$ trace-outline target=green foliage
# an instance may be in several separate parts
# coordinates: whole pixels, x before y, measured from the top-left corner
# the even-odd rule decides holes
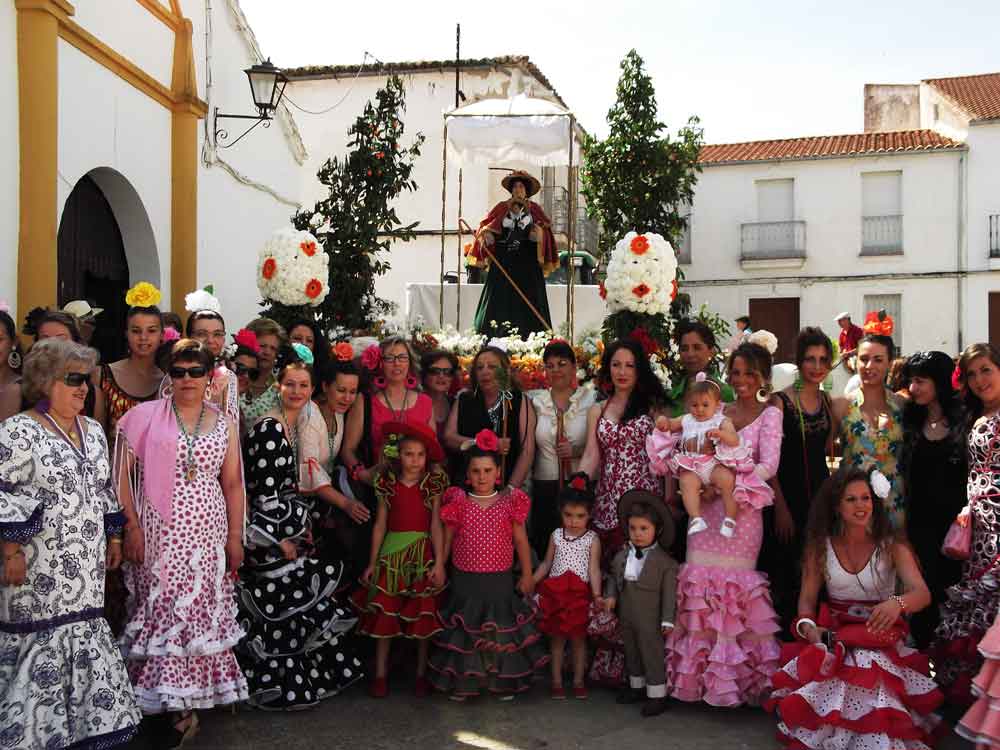
[[[589,136],[583,141],[582,193],[587,200],[588,215],[601,223],[602,231],[600,247],[603,253],[609,253],[617,241],[629,231],[658,233],[676,246],[686,226],[686,218],[679,213],[683,204],[690,204],[700,168],[696,162],[704,140],[698,118],[691,117],[675,138],[660,133],[667,127],[657,118],[657,104],[652,80],[644,71],[642,58],[632,49],[621,63],[622,75],[617,86],[617,101],[608,113],[609,137],[601,141]]]
[[[375,279],[390,268],[387,254],[393,242],[412,240],[417,221],[404,227],[393,204],[402,193],[415,191],[418,185],[411,177],[415,161],[425,140],[424,135],[418,132],[410,146],[401,145],[404,129],[405,95],[402,80],[393,75],[368,103],[349,131],[348,152],[342,159],[335,156],[327,160],[318,172],[318,179],[329,193],[311,209],[302,209],[291,218],[295,227],[313,232],[329,254],[329,295],[318,308],[291,307],[269,302],[264,314],[284,324],[306,312],[308,317],[315,316],[323,330],[373,330],[393,309],[395,304],[375,296]]]

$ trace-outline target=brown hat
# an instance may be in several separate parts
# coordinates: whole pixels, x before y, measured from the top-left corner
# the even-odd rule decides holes
[[[631,509],[637,503],[647,504],[652,509],[655,523],[660,529],[658,541],[661,547],[668,551],[675,538],[675,525],[673,517],[661,496],[641,489],[633,489],[623,494],[618,503],[618,515],[619,521],[627,535],[627,524],[626,520]]]
[[[525,185],[527,197],[531,197],[541,190],[541,184],[536,178],[525,171],[521,170],[515,170],[503,178],[501,184],[503,188],[512,193],[514,182],[520,181]]]

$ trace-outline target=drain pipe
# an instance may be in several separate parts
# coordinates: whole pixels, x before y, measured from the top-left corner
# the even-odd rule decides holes
[[[216,160],[216,151],[214,142],[215,122],[215,115],[213,105],[213,76],[212,61],[213,33],[212,23],[213,13],[211,0],[205,0],[205,99],[207,107],[206,115],[203,120],[204,126],[204,136],[202,152],[202,161],[205,166],[212,166]]]
[[[964,336],[965,296],[964,292],[966,264],[965,255],[967,220],[966,213],[966,152],[960,152],[958,166],[956,244],[956,265],[957,341],[957,349],[960,353],[964,348]]]

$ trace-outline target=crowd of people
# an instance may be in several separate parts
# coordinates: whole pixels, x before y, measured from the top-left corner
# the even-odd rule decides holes
[[[684,375],[665,390],[639,343],[627,338],[606,345],[594,386],[579,385],[574,347],[556,338],[544,349],[546,388],[522,393],[504,347],[491,341],[474,356],[465,381],[453,352],[417,352],[408,338],[391,336],[358,352],[345,342],[330,345],[311,320],[285,327],[261,317],[232,335],[218,307],[190,310],[185,322],[146,303],[127,312],[127,357],[101,365],[72,314],[45,310],[30,321],[31,347],[23,348],[12,316],[0,311],[0,715],[14,717],[0,732],[3,747],[109,747],[129,741],[144,721],[158,747],[177,747],[198,730],[198,711],[237,702],[271,710],[306,709],[364,679],[376,699],[408,682],[418,697],[441,691],[459,702],[487,693],[504,700],[531,688],[548,666],[552,699],[587,699],[589,685],[609,685],[645,716],[661,715],[674,700],[772,709],[784,744],[794,748],[930,746],[943,718],[976,744],[1000,745],[1000,624],[1000,351],[988,344],[971,345],[960,356],[920,351],[903,363],[904,388],[886,384],[896,349],[890,336],[868,332],[855,342],[859,388],[841,397],[821,387],[835,365],[832,341],[820,328],[803,328],[795,344],[796,383],[773,393],[771,334],[745,331],[716,372],[720,352],[712,329],[697,320],[680,321],[675,336]],[[414,642],[414,658],[392,657],[393,643]]]

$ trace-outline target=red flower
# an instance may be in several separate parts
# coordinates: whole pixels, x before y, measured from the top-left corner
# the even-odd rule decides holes
[[[305,291],[306,295],[311,299],[317,298],[323,291],[323,284],[318,280],[314,278],[306,284]]]
[[[678,283],[675,278],[672,282],[672,288],[670,298],[672,300],[676,299],[678,292]]]
[[[606,299],[607,295],[606,288],[602,280],[599,284],[599,295],[602,299]]]
[[[233,337],[235,345],[246,347],[258,355],[260,352],[260,347],[255,333],[247,329],[242,329]]]
[[[651,291],[650,287],[643,282],[637,286],[632,289],[632,293],[638,297],[642,298]]]
[[[262,274],[265,279],[270,280],[274,275],[277,269],[276,261],[272,258],[267,258],[262,267]]]
[[[953,390],[961,391],[962,387],[962,374],[960,366],[956,365],[951,376],[951,383]]]
[[[576,476],[570,481],[569,486],[576,490],[582,491],[586,491],[587,487],[587,482],[585,478],[581,476]]]
[[[379,151],[375,153],[375,158],[378,159],[382,159],[384,156],[384,152],[380,151]]]
[[[641,347],[647,356],[657,352],[659,348],[658,344],[651,336],[645,328],[637,327],[628,334],[628,338],[637,342]]]
[[[630,243],[630,249],[632,253],[640,256],[646,253],[650,246],[648,239],[643,235],[636,235]]]
[[[300,248],[305,255],[312,257],[315,255],[317,247],[315,242],[311,241],[305,241],[300,244]]]
[[[482,429],[475,437],[476,446],[482,450],[493,452],[497,451],[499,447],[499,440],[496,434],[492,430],[486,429]]]
[[[353,359],[354,354],[352,345],[348,342],[341,341],[335,344],[332,348],[332,353],[338,361],[349,361]]]
[[[361,355],[361,364],[368,370],[373,372],[380,368],[382,363],[381,354],[381,350],[378,344],[370,344]]]

